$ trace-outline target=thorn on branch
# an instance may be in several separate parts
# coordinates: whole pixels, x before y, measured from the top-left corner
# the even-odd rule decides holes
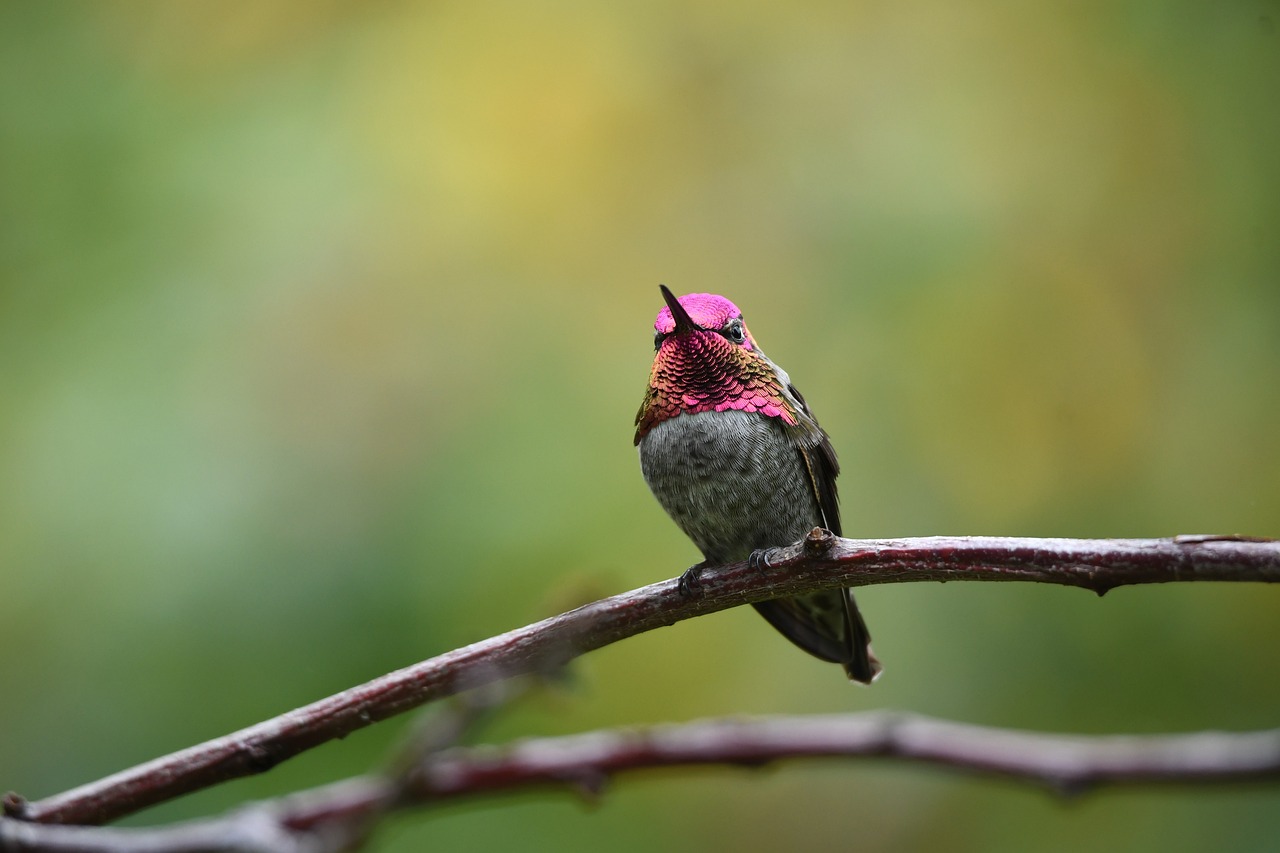
[[[1057,796],[1064,800],[1078,800],[1082,798],[1096,787],[1097,783],[1090,779],[1065,777],[1046,780],[1046,786]]]
[[[609,778],[607,774],[590,768],[585,768],[563,779],[573,792],[589,807],[597,807],[607,790],[609,783]]]
[[[255,772],[259,773],[268,771],[278,764],[281,759],[265,746],[255,743],[247,743],[244,747],[244,753],[248,766]]]

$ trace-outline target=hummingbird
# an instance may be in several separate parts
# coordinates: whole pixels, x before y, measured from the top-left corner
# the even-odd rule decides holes
[[[676,298],[664,284],[659,287],[666,303],[655,319],[655,356],[646,393],[636,418],[635,439],[645,480],[665,510],[705,557],[681,576],[678,588],[687,595],[696,594],[703,568],[751,558],[763,549],[791,544],[816,526],[842,535],[835,483],[840,468],[832,444],[785,371],[766,356],[749,331],[737,306],[724,296],[701,292]],[[870,685],[882,669],[871,649],[869,633],[849,589],[836,589],[756,603],[752,605],[771,625],[801,649],[822,660],[842,665],[850,680]]]

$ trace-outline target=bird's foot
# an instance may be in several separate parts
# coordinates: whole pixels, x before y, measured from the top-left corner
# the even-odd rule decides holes
[[[763,548],[752,551],[747,559],[748,567],[755,571],[760,572],[771,567],[770,556],[775,549],[771,548]]]
[[[678,580],[678,590],[680,594],[688,598],[699,597],[702,593],[701,575],[707,564],[705,561],[692,566],[683,573]]]

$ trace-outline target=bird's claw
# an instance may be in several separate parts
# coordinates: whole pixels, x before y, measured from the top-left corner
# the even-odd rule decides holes
[[[678,592],[686,598],[692,598],[700,596],[702,592],[701,575],[706,564],[700,562],[686,570],[678,580]]]
[[[753,570],[759,572],[772,567],[768,557],[773,549],[763,548],[752,551],[747,559],[748,566]]]

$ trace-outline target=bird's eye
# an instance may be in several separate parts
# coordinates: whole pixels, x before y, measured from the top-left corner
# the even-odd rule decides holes
[[[723,333],[726,338],[733,343],[740,344],[744,342],[746,337],[745,327],[741,319],[732,319],[724,328]]]
[[[654,339],[654,345],[655,351],[659,349],[663,341],[666,337],[666,334],[659,332],[655,332]]]

